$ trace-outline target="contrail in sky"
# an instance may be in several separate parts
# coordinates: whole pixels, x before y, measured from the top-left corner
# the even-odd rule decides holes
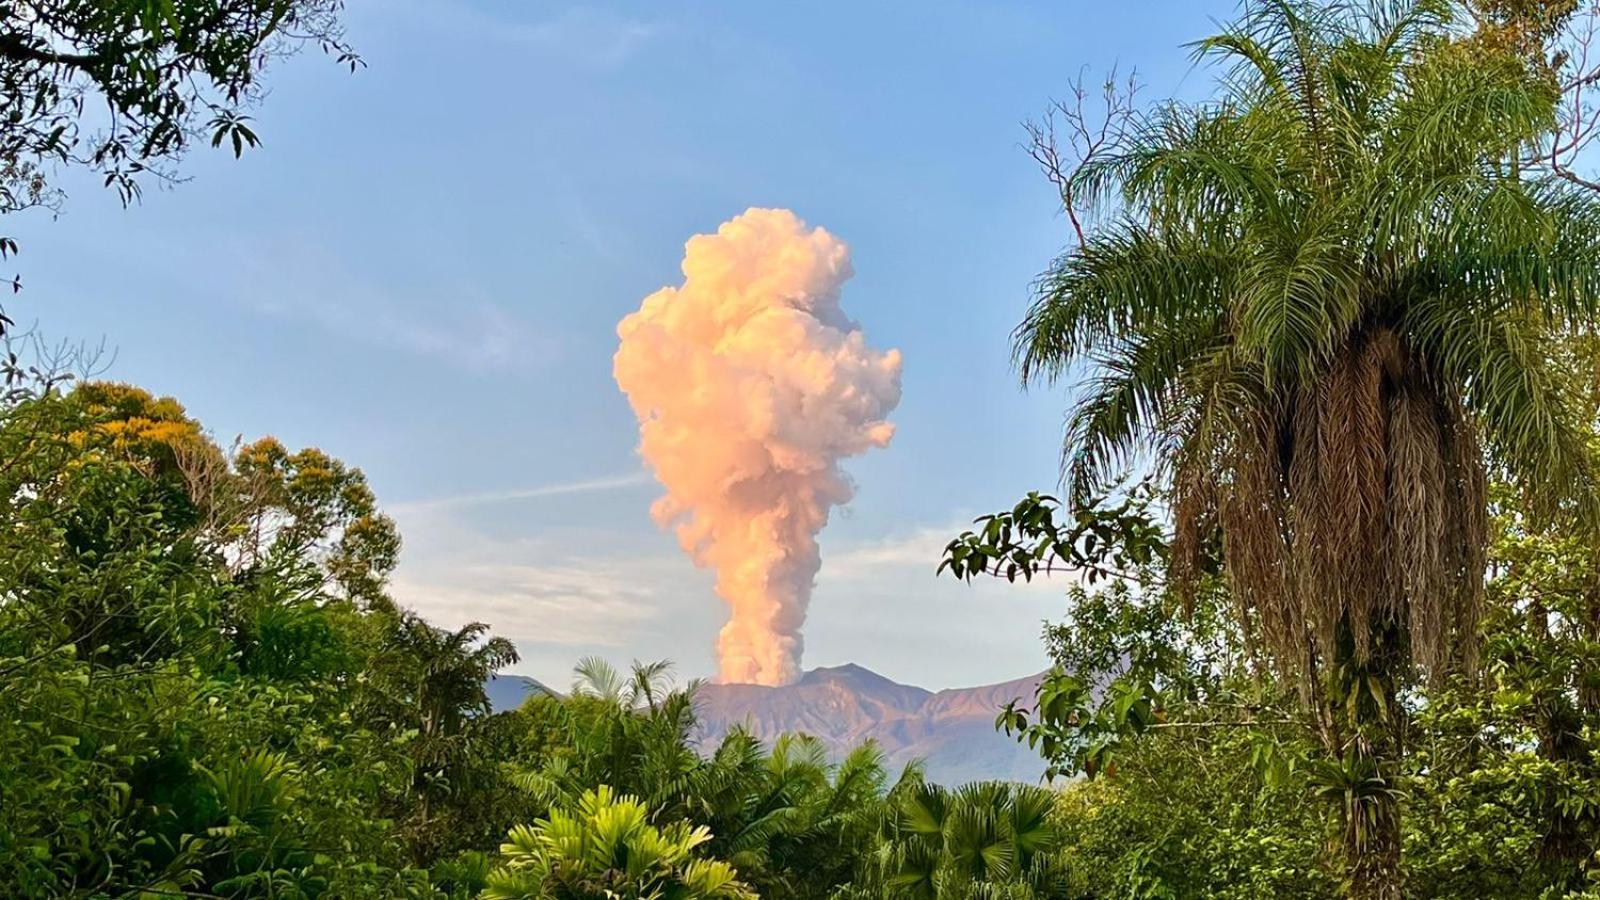
[[[465,507],[547,497],[618,490],[648,484],[652,479],[647,471],[626,474],[568,483],[446,497],[400,503],[388,507],[389,511],[406,512]]]

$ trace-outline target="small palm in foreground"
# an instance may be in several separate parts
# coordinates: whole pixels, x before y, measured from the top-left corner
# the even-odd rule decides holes
[[[940,900],[947,898],[1032,898],[1059,896],[1066,876],[1055,853],[1059,834],[1048,818],[1056,795],[1043,787],[996,782],[971,784],[954,789],[918,782],[900,785],[890,799],[890,809],[880,829],[880,845],[874,867],[860,879],[853,896]]]
[[[573,809],[554,811],[548,819],[512,829],[501,849],[507,863],[490,875],[484,900],[521,900],[527,898],[627,898],[631,900],[740,900],[755,897],[727,863],[697,857],[695,850],[712,839],[710,830],[680,821],[661,829],[649,824],[648,811],[635,797],[617,795],[606,785],[582,794]]]

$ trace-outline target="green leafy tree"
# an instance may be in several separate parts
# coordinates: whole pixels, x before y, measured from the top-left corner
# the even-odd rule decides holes
[[[426,874],[407,869],[395,823],[378,813],[387,799],[405,792],[413,782],[405,722],[352,716],[373,635],[387,630],[387,612],[365,612],[330,590],[316,554],[289,555],[243,574],[230,564],[231,536],[215,529],[207,508],[211,496],[187,476],[199,456],[225,466],[228,461],[176,403],[126,386],[86,385],[65,396],[53,388],[12,398],[0,412],[0,533],[0,754],[0,882],[31,896],[195,893],[228,896],[398,895],[426,883]]]
[[[693,683],[683,690],[672,690],[668,682],[670,663],[635,663],[626,678],[607,662],[590,656],[577,664],[571,696],[562,702],[543,698],[530,701],[522,714],[544,735],[526,763],[518,768],[515,780],[524,791],[548,809],[573,802],[584,792],[604,784],[641,799],[651,809],[681,812],[684,781],[701,763],[689,741],[694,724]]]
[[[340,22],[342,0],[8,0],[0,9],[0,215],[38,206],[56,208],[62,197],[52,181],[62,167],[83,167],[97,174],[127,202],[135,200],[146,180],[175,181],[179,159],[197,140],[226,148],[236,156],[260,143],[247,111],[266,93],[261,78],[271,61],[311,44],[354,69],[361,61],[345,40]],[[0,259],[17,253],[16,241],[0,236]],[[0,314],[0,334],[11,323]],[[11,279],[12,290],[20,290],[20,279]]]
[[[980,575],[1028,580],[1059,573],[1080,575],[1082,581],[1069,589],[1069,619],[1046,629],[1046,642],[1055,663],[1041,681],[1030,704],[1011,701],[1000,712],[995,725],[1025,742],[1049,762],[1046,778],[1114,771],[1121,745],[1150,729],[1172,704],[1196,699],[1218,690],[1224,670],[1240,668],[1236,633],[1222,623],[1214,582],[1185,596],[1183,616],[1162,578],[1169,553],[1167,539],[1152,507],[1156,497],[1147,485],[1137,485],[1124,498],[1087,500],[1068,510],[1055,498],[1032,492],[1011,510],[978,518],[976,526],[949,543],[937,571],[969,580]]]
[[[1338,880],[1328,872],[1322,812],[1306,800],[1310,788],[1298,763],[1307,742],[1298,727],[1218,725],[1209,717],[1223,708],[1174,707],[1165,727],[1151,730],[1121,749],[1114,773],[1063,785],[1053,818],[1061,832],[1062,862],[1071,877],[1070,897],[1163,900],[1194,897],[1246,900],[1265,897],[1316,900],[1336,894]]]
[[[1016,335],[1024,379],[1049,380],[1083,364],[1093,373],[1069,427],[1066,468],[1074,492],[1086,497],[1142,452],[1169,478],[1175,526],[1171,573],[1180,588],[1195,582],[1212,535],[1221,532],[1221,563],[1249,633],[1316,716],[1327,795],[1336,801],[1352,897],[1399,896],[1400,818],[1398,771],[1405,729],[1400,695],[1418,669],[1437,677],[1473,663],[1486,539],[1486,454],[1551,509],[1574,507],[1593,519],[1595,479],[1570,391],[1539,348],[1594,316],[1600,294],[1600,204],[1570,183],[1518,170],[1519,154],[1555,127],[1554,92],[1517,60],[1430,52],[1451,34],[1441,6],[1427,3],[1331,5],[1278,2],[1250,5],[1241,21],[1197,46],[1227,67],[1219,98],[1201,106],[1171,104],[1132,122],[1116,144],[1067,175],[1073,195],[1110,212],[1040,280],[1040,296]]]
[[[46,176],[51,166],[66,163],[91,166],[128,199],[137,194],[140,176],[173,177],[168,167],[201,135],[237,154],[259,142],[242,111],[262,95],[261,76],[266,63],[308,44],[319,46],[353,68],[360,61],[344,40],[339,22],[341,0],[71,0],[48,2],[5,2],[0,30],[0,98],[9,112],[0,134],[0,158],[7,164],[0,213],[47,201],[50,197]],[[90,100],[98,100],[106,121],[95,118]]]
[[[329,583],[349,599],[364,605],[388,606],[384,590],[389,575],[397,564],[401,541],[393,520],[382,513],[362,471],[346,465],[314,447],[291,452],[275,439],[265,438],[236,449],[231,470],[215,477],[201,463],[188,466],[189,480],[206,488],[213,508],[228,512],[226,517],[218,515],[214,527],[231,537],[236,566],[244,569],[285,559],[315,559]]]
[[[1426,866],[1425,878],[1443,896],[1473,888],[1506,896],[1532,896],[1553,886],[1574,891],[1587,885],[1600,849],[1600,774],[1595,751],[1600,722],[1600,562],[1592,535],[1530,516],[1520,494],[1502,483],[1492,486],[1490,572],[1486,594],[1484,667],[1477,682],[1461,681],[1431,693],[1415,725],[1417,758],[1409,768],[1423,776],[1414,781],[1412,807],[1422,811],[1408,839],[1416,845],[1414,869]]]

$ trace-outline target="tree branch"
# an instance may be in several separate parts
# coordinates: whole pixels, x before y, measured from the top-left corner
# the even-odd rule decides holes
[[[16,34],[0,34],[0,57],[18,61],[71,66],[76,68],[87,69],[104,62],[105,57],[98,54],[85,54],[63,53],[42,48],[32,45]]]
[[[1086,242],[1077,178],[1086,165],[1112,151],[1126,136],[1134,115],[1138,86],[1136,72],[1121,82],[1114,69],[1102,84],[1099,112],[1091,111],[1088,90],[1081,75],[1071,84],[1072,100],[1055,101],[1042,120],[1023,123],[1030,139],[1026,149],[1059,192],[1064,209],[1080,246]],[[1058,120],[1063,128],[1058,135]]]

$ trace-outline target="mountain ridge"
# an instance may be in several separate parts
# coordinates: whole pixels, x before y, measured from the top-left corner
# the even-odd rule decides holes
[[[743,724],[755,736],[768,742],[784,733],[806,732],[822,741],[836,758],[867,739],[876,740],[894,770],[920,757],[931,779],[944,783],[990,780],[1038,781],[1045,765],[1033,751],[993,729],[998,710],[1012,699],[1030,700],[1043,673],[982,686],[934,691],[899,683],[857,664],[811,669],[791,685],[775,686],[706,683],[696,696],[697,732],[702,747],[712,747],[733,728]]]
[[[519,708],[528,697],[539,694],[559,698],[563,695],[538,680],[529,676],[498,673],[489,676],[484,685],[486,695],[493,711],[502,712]]]
[[[784,733],[807,733],[821,740],[835,759],[867,740],[877,741],[893,773],[914,759],[923,759],[929,778],[947,785],[979,780],[1039,781],[1045,766],[1035,752],[993,728],[998,710],[1011,700],[1031,700],[1043,673],[992,684],[934,691],[896,681],[855,663],[807,670],[796,682],[780,686],[704,683],[693,701],[698,721],[692,739],[707,753],[736,726],[745,725],[754,736],[768,743]],[[499,674],[484,684],[493,709],[500,711],[517,708],[532,694],[563,695],[529,676]]]

